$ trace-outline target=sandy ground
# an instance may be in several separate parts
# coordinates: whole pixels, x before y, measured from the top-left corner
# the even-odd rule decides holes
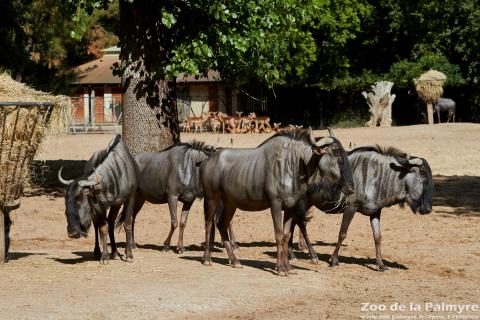
[[[146,205],[137,218],[136,239],[140,248],[134,252],[135,261],[131,263],[115,260],[104,266],[92,260],[93,236],[76,241],[67,237],[62,193],[50,188],[40,188],[23,199],[21,208],[12,213],[14,221],[10,263],[0,266],[0,319],[299,319],[394,319],[399,316],[409,319],[448,319],[448,315],[470,316],[480,320],[480,311],[447,312],[442,310],[433,311],[432,303],[461,304],[480,304],[480,138],[480,124],[445,124],[432,126],[421,125],[408,127],[339,129],[334,131],[346,148],[371,144],[392,145],[428,160],[432,168],[435,181],[434,212],[425,216],[419,216],[397,206],[384,210],[382,217],[382,245],[384,261],[390,270],[384,273],[378,272],[374,264],[375,251],[368,217],[358,215],[354,220],[340,253],[340,267],[330,268],[327,261],[334,248],[341,219],[341,215],[326,215],[317,210],[309,227],[310,234],[321,261],[314,266],[303,252],[293,263],[299,273],[285,278],[274,275],[276,251],[270,212],[237,212],[233,221],[240,246],[239,255],[244,268],[235,269],[227,265],[226,253],[220,250],[213,252],[213,267],[202,266],[203,217],[201,201],[197,201],[191,211],[185,235],[186,253],[161,252],[170,225],[167,205]],[[107,134],[67,136],[48,140],[37,158],[51,163],[82,164],[94,151],[105,147],[113,135]],[[200,139],[221,146],[247,147],[256,146],[270,135],[264,134],[238,135],[207,135],[183,134],[182,140]],[[123,247],[124,234],[121,230],[116,237]],[[394,311],[399,304],[405,305],[406,311]]]

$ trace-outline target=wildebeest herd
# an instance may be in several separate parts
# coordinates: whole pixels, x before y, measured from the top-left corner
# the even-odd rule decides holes
[[[205,217],[205,245],[203,263],[210,266],[214,230],[216,224],[232,267],[241,267],[237,254],[231,222],[237,208],[246,211],[271,210],[277,248],[277,270],[280,276],[295,272],[289,260],[294,257],[291,245],[294,225],[298,225],[306,241],[312,261],[319,262],[309,240],[306,228],[309,208],[314,206],[327,213],[344,213],[336,249],[330,259],[331,266],[338,265],[338,252],[353,216],[357,211],[370,217],[375,242],[377,263],[380,270],[386,270],[381,258],[380,247],[380,213],[383,207],[407,203],[414,213],[426,214],[432,211],[433,183],[431,169],[425,159],[412,156],[393,148],[362,147],[347,152],[330,129],[327,137],[315,137],[311,129],[290,128],[278,132],[255,148],[216,148],[197,141],[176,144],[160,152],[145,153],[132,157],[119,135],[112,140],[106,149],[94,153],[88,162],[82,177],[67,181],[61,177],[61,168],[57,176],[63,184],[68,185],[65,197],[68,236],[74,238],[86,236],[91,223],[95,228],[95,244],[94,255],[104,263],[111,257],[119,257],[128,261],[133,259],[132,250],[135,246],[134,235],[134,222],[145,201],[153,203],[168,203],[171,216],[171,229],[164,243],[164,250],[169,250],[173,232],[178,227],[177,210],[177,201],[183,202],[177,251],[184,252],[183,233],[192,203],[198,198],[203,198]],[[118,253],[114,236],[115,227],[124,226],[126,236],[125,257]],[[107,233],[110,237],[111,253],[107,249]],[[98,232],[102,243],[101,252],[98,242]]]

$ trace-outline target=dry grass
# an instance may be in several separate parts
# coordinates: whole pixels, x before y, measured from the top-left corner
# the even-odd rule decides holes
[[[32,107],[6,106],[0,107],[0,168],[0,208],[6,205],[12,205],[19,199],[30,175],[31,163],[40,144],[47,134],[64,133],[68,127],[68,122],[72,105],[68,97],[62,96],[54,96],[31,88],[15,81],[8,74],[4,73],[0,75],[0,101],[7,102],[51,102],[55,105],[52,107],[39,105]]]
[[[421,99],[428,104],[436,102],[438,98],[442,96],[443,92],[443,85],[447,77],[442,73],[438,71],[434,70],[430,70],[422,74],[418,79],[414,79],[415,87],[418,94]]]

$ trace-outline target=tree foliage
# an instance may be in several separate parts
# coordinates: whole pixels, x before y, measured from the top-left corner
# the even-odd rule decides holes
[[[78,27],[77,22],[71,20],[71,7],[62,1],[46,0],[31,0],[27,1],[10,0],[0,2],[1,21],[0,26],[0,69],[9,72],[16,78],[34,85],[39,88],[56,92],[63,92],[68,91],[68,84],[72,76],[71,68],[91,59],[95,54],[97,46],[102,48],[109,44],[114,44],[119,40],[111,33],[104,30],[98,21],[105,16],[104,21],[108,18],[105,13],[99,11],[84,21],[86,28],[83,39],[78,41],[70,36]]]
[[[220,71],[223,79],[238,85],[254,82],[259,82],[271,86],[285,84],[289,81],[307,79],[310,65],[319,57],[334,51],[333,47],[343,44],[359,29],[361,16],[367,11],[367,7],[354,0],[332,1],[319,0],[299,1],[292,0],[280,1],[269,0],[257,1],[250,0],[231,2],[216,0],[196,1],[124,1],[125,5],[149,7],[149,14],[144,20],[136,37],[125,38],[122,45],[123,57],[136,61],[142,60],[148,70],[154,71],[157,76],[177,76],[183,73],[198,75],[205,74],[210,68]],[[76,21],[82,21],[81,16],[90,14],[92,10],[105,5],[107,1],[95,0],[71,0],[70,3],[75,5]],[[318,43],[323,53],[316,49]]]

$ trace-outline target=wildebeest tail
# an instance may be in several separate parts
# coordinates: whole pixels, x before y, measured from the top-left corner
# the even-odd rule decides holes
[[[306,211],[307,212],[297,210],[294,215],[293,218],[293,222],[297,224],[300,223],[306,224],[306,223],[310,222],[313,217],[312,212],[313,207]]]
[[[118,229],[119,229],[124,226],[124,224],[126,216],[126,212],[125,208],[122,208],[122,209],[115,222],[115,228]]]

